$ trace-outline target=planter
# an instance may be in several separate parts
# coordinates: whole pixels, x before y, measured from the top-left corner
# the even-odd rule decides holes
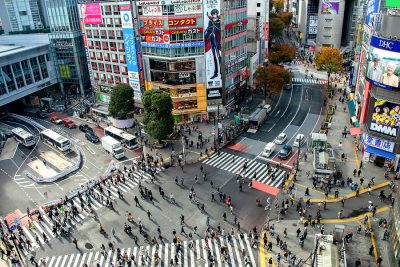
[[[127,128],[131,128],[133,126],[134,120],[133,118],[130,119],[120,120],[113,118],[111,118],[112,125],[117,128],[122,129]]]
[[[331,115],[327,115],[325,119],[326,124],[327,123],[331,123],[332,121],[333,116]]]
[[[329,104],[327,112],[329,116],[330,115],[334,115],[334,110],[335,112],[334,106],[330,105]]]

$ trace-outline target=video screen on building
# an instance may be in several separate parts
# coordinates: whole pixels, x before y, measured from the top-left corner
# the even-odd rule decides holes
[[[375,36],[372,36],[370,49],[368,53],[368,59],[367,78],[375,85],[389,89],[399,88],[400,64],[400,41],[386,39]]]
[[[399,129],[400,123],[400,104],[390,102],[386,100],[377,99],[374,104],[374,110],[372,113],[371,121],[369,129],[371,131],[386,135],[393,137],[397,137]]]

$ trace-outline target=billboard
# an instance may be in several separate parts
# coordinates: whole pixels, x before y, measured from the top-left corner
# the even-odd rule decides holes
[[[367,0],[366,6],[367,5],[366,15],[366,19],[365,24],[372,26],[372,22],[371,19],[372,15],[379,12],[379,4],[380,0]]]
[[[309,18],[309,34],[317,34],[318,22],[318,16],[316,15],[310,15]]]
[[[400,41],[382,38],[376,36],[372,36],[368,56],[368,61],[367,78],[375,85],[388,89],[395,89],[399,88],[400,60]]]
[[[395,8],[400,8],[400,1],[398,0],[386,0],[386,7]]]
[[[174,14],[177,15],[186,15],[202,13],[202,4],[175,4],[174,7]]]
[[[221,21],[220,0],[204,0],[204,25],[208,27],[204,30],[205,52],[206,83],[206,89],[214,88],[218,88],[222,87],[222,83],[221,70],[220,66],[222,65],[221,58]]]
[[[207,92],[207,100],[219,99],[222,98],[222,88],[216,88],[212,89],[208,89],[206,90]]]
[[[120,10],[122,23],[122,30],[124,41],[125,53],[126,61],[128,72],[128,77],[129,83],[133,90],[135,95],[134,100],[141,101],[140,97],[137,96],[141,94],[139,75],[139,69],[138,64],[136,47],[135,34],[132,26],[133,26],[131,7],[128,3],[120,6]]]
[[[195,18],[184,18],[180,19],[168,19],[168,26],[171,27],[177,27],[192,26],[196,26],[197,24],[197,19]]]
[[[400,123],[400,104],[393,103],[383,100],[377,99],[374,104],[374,111],[372,115],[371,123],[369,128],[371,131],[393,137],[397,137],[398,132]]]
[[[81,4],[80,6],[81,10],[81,14],[85,25],[88,24],[94,24],[98,25],[102,24],[102,19],[101,8],[99,3],[93,3],[91,4]]]
[[[144,19],[143,22],[143,27],[159,27],[163,28],[164,26],[163,20],[161,19]]]
[[[339,2],[322,2],[321,9],[321,14],[324,14],[337,15],[339,11]]]
[[[175,43],[171,44],[165,43],[159,43],[143,42],[141,43],[142,47],[146,47],[163,48],[178,48],[193,47],[204,46],[204,42],[202,41],[196,41],[198,42],[193,42]]]

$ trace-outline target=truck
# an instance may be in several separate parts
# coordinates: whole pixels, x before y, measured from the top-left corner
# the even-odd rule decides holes
[[[103,136],[105,137],[101,138],[101,142],[104,149],[111,154],[117,159],[120,159],[124,157],[124,151],[121,145],[122,144],[110,136]]]
[[[246,132],[252,133],[256,133],[261,125],[267,117],[267,114],[271,111],[271,107],[270,105],[266,105],[264,106],[260,106],[250,115],[249,120],[249,130]]]

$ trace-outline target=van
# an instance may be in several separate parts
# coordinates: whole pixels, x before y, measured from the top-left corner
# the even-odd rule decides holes
[[[269,142],[265,147],[263,153],[261,154],[265,157],[270,157],[273,152],[274,152],[276,147],[275,143],[271,142]]]
[[[263,107],[266,111],[268,115],[270,113],[272,109],[271,105],[267,105],[269,104],[263,106],[265,107]]]

